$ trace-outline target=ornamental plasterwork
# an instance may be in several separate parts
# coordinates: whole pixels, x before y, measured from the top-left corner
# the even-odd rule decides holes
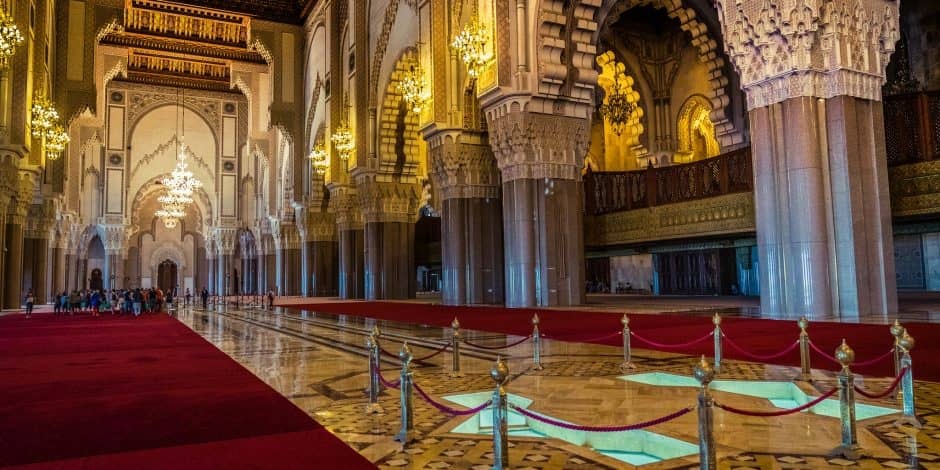
[[[370,107],[375,107],[377,102],[379,74],[381,69],[381,65],[387,49],[390,34],[396,18],[399,5],[399,0],[389,0],[386,7],[384,19],[382,27],[375,45],[371,71],[370,72],[369,93],[368,100]]]
[[[418,218],[418,204],[420,200],[421,192],[420,185],[416,184],[371,181],[366,183],[357,184],[357,194],[365,222],[390,222],[415,223]]]
[[[755,223],[753,193],[747,192],[728,195],[688,202],[615,213],[585,218],[585,244],[591,246],[601,246],[636,243],[661,240],[755,232],[756,228]]]
[[[329,241],[335,241],[335,226],[335,217],[333,214],[316,211],[308,211],[306,217],[305,240],[310,242]]]
[[[363,217],[355,187],[351,185],[330,185],[330,193],[329,210],[335,217],[338,230],[349,230],[362,229],[364,224]]]
[[[427,137],[430,168],[430,175],[434,182],[434,187],[441,201],[456,198],[499,198],[500,180],[499,173],[493,153],[484,136],[460,131],[443,131]]]
[[[899,21],[898,2],[891,0],[717,0],[716,4],[722,26],[725,49],[741,78],[742,86],[746,92],[749,110],[797,97],[808,96],[826,98],[843,95],[872,100],[881,100],[881,88],[885,80],[885,69],[899,37]]]
[[[891,193],[892,216],[905,216],[935,214],[940,213],[940,161],[935,160],[893,167],[889,169],[889,177]]]
[[[545,178],[575,180],[580,180],[588,143],[587,139],[588,119],[551,114],[545,114],[522,111],[503,112],[508,105],[487,110],[488,126],[490,141],[497,159],[503,182],[519,179],[540,179]]]
[[[152,152],[145,155],[137,160],[127,181],[133,181],[139,170],[144,166],[148,164],[157,157],[168,151],[172,152],[175,159],[176,149],[181,142],[178,136],[174,135],[168,141],[161,144]],[[214,181],[216,177],[215,171],[208,165],[204,159],[187,148],[185,151],[187,156],[187,160],[194,162],[196,167],[200,168],[207,172]]]

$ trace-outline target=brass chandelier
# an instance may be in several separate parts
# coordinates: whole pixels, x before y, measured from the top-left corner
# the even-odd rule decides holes
[[[24,38],[18,27],[10,15],[6,11],[0,10],[0,68],[5,68],[8,64],[10,59],[14,54],[16,49],[24,42]]]
[[[452,47],[456,50],[462,61],[466,66],[470,77],[475,79],[480,75],[492,56],[487,50],[488,33],[484,24],[475,16],[465,25],[463,30],[455,37],[452,43]]]
[[[617,72],[614,76],[614,82],[599,110],[600,114],[610,125],[615,134],[621,136],[637,107],[635,101],[636,99],[628,89],[628,83],[625,75]]]
[[[316,175],[323,176],[326,172],[329,166],[328,155],[322,143],[317,143],[311,151],[310,155],[308,157],[311,161],[313,169]]]
[[[354,150],[355,143],[352,131],[348,124],[348,111],[349,105],[348,94],[344,99],[344,115],[340,124],[333,132],[330,139],[335,148],[340,159],[344,162],[348,161]]]
[[[424,72],[419,65],[412,65],[409,71],[404,74],[398,85],[398,90],[402,97],[414,113],[419,114],[427,103],[430,97],[430,93],[426,90]]]
[[[177,147],[176,164],[170,175],[161,179],[160,183],[166,188],[166,192],[158,198],[158,202],[162,205],[161,209],[155,212],[156,217],[161,218],[166,228],[173,229],[185,215],[185,208],[194,202],[193,195],[196,189],[203,187],[201,183],[188,168],[186,161],[188,148],[183,141],[182,135],[185,131],[185,109],[183,109],[182,126],[178,128],[180,136],[177,140]],[[178,112],[182,105],[182,99],[177,108]]]
[[[33,99],[31,110],[31,134],[33,138],[41,139],[46,155],[49,160],[55,160],[59,158],[70,140],[67,130],[59,122],[60,117],[58,112],[50,101],[45,96],[36,94]]]

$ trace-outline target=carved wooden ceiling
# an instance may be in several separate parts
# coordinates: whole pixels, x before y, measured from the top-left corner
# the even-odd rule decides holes
[[[317,0],[180,0],[179,3],[205,8],[211,8],[249,15],[255,18],[283,23],[300,24],[303,20],[303,14],[307,9],[308,3],[313,4]]]

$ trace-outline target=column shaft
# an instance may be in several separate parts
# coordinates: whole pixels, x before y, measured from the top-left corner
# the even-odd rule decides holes
[[[351,299],[364,298],[364,239],[364,230],[360,229],[339,230],[339,284],[338,289],[340,298]]]
[[[5,239],[6,254],[5,261],[3,286],[4,292],[4,303],[2,307],[8,309],[18,309],[23,303],[21,288],[22,282],[24,241],[23,234],[23,226],[21,222],[11,218],[6,225],[5,230],[6,234]]]

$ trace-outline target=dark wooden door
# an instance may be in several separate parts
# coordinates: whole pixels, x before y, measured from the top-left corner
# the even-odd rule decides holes
[[[159,265],[158,272],[158,279],[157,286],[165,292],[171,292],[176,287],[178,282],[177,277],[177,265],[173,261],[165,260]]]

